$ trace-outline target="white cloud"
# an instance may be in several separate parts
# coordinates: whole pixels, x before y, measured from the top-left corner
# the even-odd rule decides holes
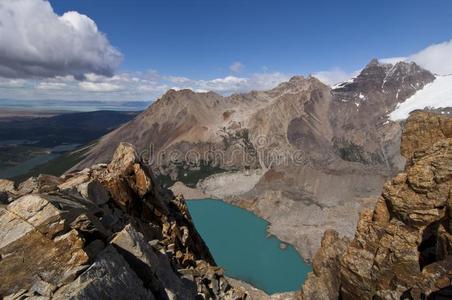
[[[177,84],[174,89],[186,89],[186,88],[202,92],[212,91],[224,95],[241,92],[247,92],[253,90],[264,90],[273,88],[283,81],[287,81],[291,76],[277,72],[273,72],[271,73],[257,73],[247,77],[228,76],[209,80],[197,80],[187,79],[182,81],[178,80],[170,82]]]
[[[205,92],[212,91],[223,95],[254,90],[265,90],[273,88],[282,82],[288,80],[291,76],[278,72],[253,74],[248,77],[227,76],[208,80],[200,79],[201,80],[178,76],[163,76],[153,71],[150,77],[149,72],[119,73],[112,77],[91,74],[87,74],[84,81],[77,80],[72,76],[63,76],[41,79],[37,78],[24,80],[0,78],[0,86],[3,98],[29,100],[38,100],[42,99],[55,100],[83,100],[134,101],[138,100],[147,101],[154,100],[171,88],[178,89],[191,89],[196,92]]]
[[[120,63],[122,59],[121,53],[111,45],[105,35],[99,31],[94,21],[88,17],[73,11],[65,13],[61,16],[55,14],[49,2],[44,0],[0,0],[0,76],[14,78],[39,77],[52,77],[60,75],[72,75],[80,79],[86,72],[111,76],[114,70]]]
[[[393,65],[399,62],[405,61],[409,58],[405,57],[388,57],[390,58],[386,58],[378,59],[379,62],[383,64],[391,64]]]
[[[25,80],[21,79],[10,79],[0,78],[0,87],[3,88],[20,88],[25,86],[26,82]]]
[[[119,91],[121,90],[121,86],[107,82],[92,82],[84,81],[79,83],[80,88],[85,91],[94,92],[114,92]]]
[[[395,64],[402,61],[412,61],[424,68],[436,74],[443,75],[447,75],[452,74],[452,40],[449,41],[432,45],[414,54],[404,57],[391,57],[378,59],[379,62],[385,64]],[[360,71],[356,71],[351,73],[346,72],[339,68],[333,68],[332,70],[322,71],[312,74],[326,84],[333,86],[335,84],[343,82],[358,75]]]
[[[256,90],[265,90],[270,89],[275,87],[282,82],[290,80],[290,75],[278,72],[272,72],[270,73],[256,73],[251,76],[248,80],[247,88],[243,91]]]
[[[165,79],[171,82],[176,83],[188,83],[192,82],[192,80],[186,77],[180,76],[169,76],[165,77]]]
[[[408,59],[415,62],[426,69],[434,73],[442,75],[452,74],[452,40],[437,44],[432,45],[415,54],[410,56]]]
[[[324,83],[331,86],[335,85],[335,84],[343,82],[358,75],[360,71],[355,71],[350,73],[346,72],[339,68],[334,68],[331,70],[317,72],[313,74],[312,75]]]
[[[237,73],[241,71],[244,67],[244,66],[241,62],[237,61],[235,62],[229,66],[229,70],[232,72]]]
[[[66,83],[58,82],[40,82],[36,87],[37,89],[48,90],[60,90],[66,87],[67,86]]]

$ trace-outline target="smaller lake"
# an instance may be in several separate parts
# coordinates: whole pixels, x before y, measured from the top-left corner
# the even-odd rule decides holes
[[[49,154],[44,154],[36,156],[21,163],[15,166],[0,170],[0,179],[9,179],[25,174],[31,170],[35,167],[46,163],[51,160],[58,157],[60,154],[52,153],[47,153]]]
[[[197,229],[209,248],[217,264],[224,268],[227,276],[245,281],[269,294],[299,290],[306,278],[307,273],[311,271],[311,266],[307,264],[293,247],[288,245],[284,250],[280,248],[281,242],[273,236],[269,237],[266,230],[268,225],[266,221],[245,210],[218,200],[208,199],[201,200],[188,200],[187,202],[191,216]]]
[[[80,144],[62,144],[52,148],[49,153],[45,154],[38,155],[27,160],[22,162],[15,166],[3,169],[0,169],[0,179],[9,179],[23,175],[30,171],[34,168],[38,166],[42,165],[58,157],[66,152],[71,151],[77,148]],[[18,144],[22,144],[33,143],[25,140],[17,140]]]

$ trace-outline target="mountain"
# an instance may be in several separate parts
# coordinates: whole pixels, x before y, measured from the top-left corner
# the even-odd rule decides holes
[[[334,230],[326,230],[319,250],[312,260],[313,268],[301,291],[273,295],[269,296],[247,284],[225,277],[221,268],[216,265],[208,249],[193,224],[184,199],[159,185],[152,171],[140,158],[132,145],[122,142],[115,151],[111,163],[97,165],[59,177],[44,175],[31,178],[15,187],[12,181],[0,180],[0,297],[7,299],[205,299],[261,299],[265,300],[300,299],[447,299],[451,298],[452,240],[450,191],[452,186],[452,119],[435,113],[414,112],[405,123],[401,140],[401,152],[407,160],[405,170],[386,183],[380,197],[376,197],[374,209],[363,209],[353,240],[341,236]]]
[[[332,230],[325,233],[321,247],[313,260],[313,272],[309,276],[303,287],[303,299],[450,299],[452,295],[451,275],[452,265],[452,205],[450,194],[452,183],[452,119],[425,112],[415,112],[407,121],[404,131],[401,151],[408,161],[405,170],[386,183],[382,192],[373,209],[365,209],[361,214],[354,239],[340,238],[337,232]]]
[[[11,181],[0,180],[0,228],[0,298],[9,299],[183,299],[245,299],[246,293],[233,287],[223,275],[223,270],[216,265],[208,249],[195,229],[183,198],[174,196],[171,192],[157,185],[151,172],[140,160],[131,145],[122,143],[118,147],[109,165],[96,165],[81,172],[59,177],[44,175],[33,177],[19,185],[16,189]]]
[[[143,157],[151,164],[162,182],[180,181],[210,197],[217,197],[250,210],[272,223],[268,231],[284,241],[293,244],[305,259],[311,259],[320,244],[322,234],[327,229],[336,228],[341,235],[353,236],[359,212],[362,208],[373,206],[385,180],[404,168],[405,160],[400,154],[401,123],[391,121],[389,116],[399,105],[435,80],[435,76],[413,63],[382,64],[373,59],[356,78],[331,88],[313,77],[304,78],[296,76],[268,91],[256,91],[224,97],[214,93],[195,93],[189,90],[169,91],[133,120],[104,136],[83,161],[73,169],[81,169],[94,163],[108,161],[117,145],[123,141],[134,144]],[[179,182],[175,193],[188,191]]]

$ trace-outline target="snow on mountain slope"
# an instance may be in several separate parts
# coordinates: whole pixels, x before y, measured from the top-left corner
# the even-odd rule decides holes
[[[437,76],[435,80],[427,85],[422,89],[402,103],[397,105],[397,107],[389,116],[392,121],[406,119],[411,111],[418,109],[431,108],[439,108],[452,107],[452,75],[448,75],[446,76]]]

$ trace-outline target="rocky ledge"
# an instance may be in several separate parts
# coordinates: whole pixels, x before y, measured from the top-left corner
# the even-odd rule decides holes
[[[176,299],[244,299],[248,295],[230,285],[221,268],[217,267],[208,249],[194,227],[183,197],[175,197],[171,192],[160,187],[147,167],[141,163],[133,147],[123,143],[117,148],[111,163],[98,165],[60,178],[44,175],[24,181],[16,188],[12,182],[0,179],[0,298],[11,299]]]
[[[340,238],[335,231],[327,231],[324,236],[321,247],[313,259],[313,270],[303,287],[303,299],[452,299],[452,119],[428,113],[418,112],[412,114],[405,125],[401,148],[407,160],[405,171],[399,174],[387,183],[374,209],[364,210],[361,214],[354,240]]]

